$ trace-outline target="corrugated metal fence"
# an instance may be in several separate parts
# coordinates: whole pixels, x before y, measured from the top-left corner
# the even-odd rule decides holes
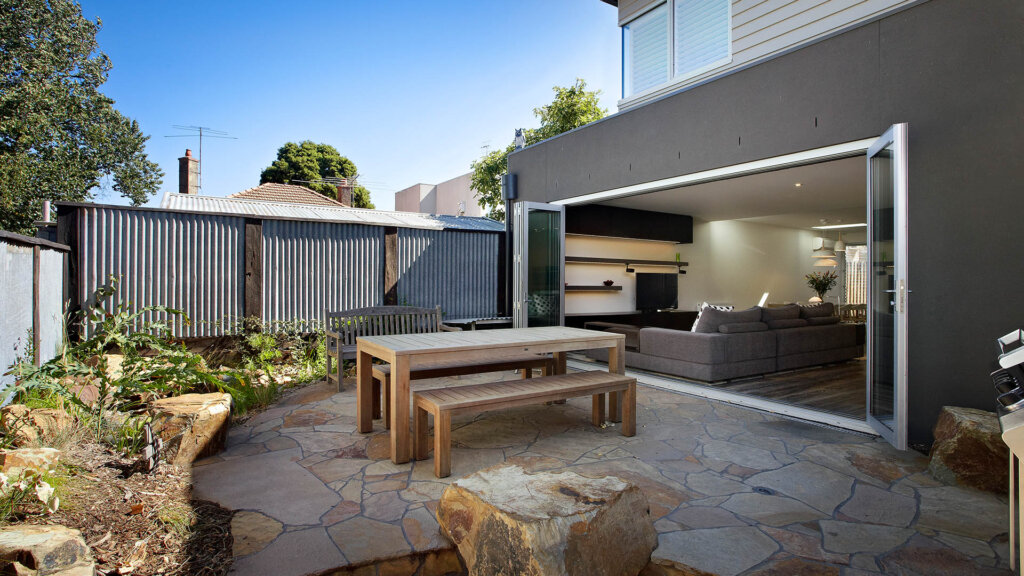
[[[246,216],[88,205],[61,206],[61,219],[71,217],[76,225],[67,235],[78,260],[73,269],[72,290],[83,305],[111,275],[121,277],[117,300],[134,308],[163,304],[184,311],[192,321],[190,326],[174,326],[179,337],[217,336],[246,314]],[[349,223],[249,217],[248,222],[261,222],[262,288],[259,310],[265,322],[321,320],[325,311],[384,304],[386,255],[385,227]],[[499,233],[397,228],[397,303],[430,307],[441,305],[446,317],[494,316],[497,312]]]
[[[1,233],[0,238],[0,321],[0,391],[13,381],[13,376],[3,376],[10,366],[20,359],[28,359],[32,346],[36,346],[37,362],[45,362],[55,356],[64,340],[64,325],[62,283],[64,273],[65,251],[53,244],[9,233]]]

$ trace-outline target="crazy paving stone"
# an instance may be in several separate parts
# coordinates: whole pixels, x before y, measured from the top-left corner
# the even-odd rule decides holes
[[[746,526],[747,524],[728,511],[716,507],[689,506],[678,509],[667,517],[673,521],[692,529],[714,528],[736,526]]]
[[[375,460],[382,460],[390,458],[390,437],[388,433],[384,433],[371,436],[365,448],[366,457]]]
[[[310,472],[314,473],[322,482],[329,483],[350,478],[359,473],[372,462],[371,460],[336,458],[330,458],[315,464],[309,467]]]
[[[920,488],[920,513],[916,526],[987,541],[1008,530],[1007,511],[1005,504],[983,492],[966,488],[952,487]]]
[[[764,470],[770,470],[778,468],[783,465],[771,452],[762,449],[724,441],[711,441],[704,444],[703,449],[704,457],[742,466]]]
[[[321,432],[287,432],[284,435],[297,441],[300,445],[305,455],[339,449],[341,447],[349,444],[349,435],[341,433]]]
[[[453,442],[460,446],[468,448],[499,448],[531,443],[537,439],[538,431],[536,425],[520,418],[506,417],[489,417],[466,424],[452,431]]]
[[[996,554],[990,545],[986,542],[953,534],[941,533],[933,537],[940,542],[972,558],[987,557],[995,558]]]
[[[664,442],[654,441],[640,441],[638,442],[632,442],[622,446],[622,449],[634,456],[648,462],[664,460],[676,460],[687,457],[687,454],[675,448]]]
[[[290,438],[280,436],[271,439],[264,443],[267,450],[272,451],[284,450],[298,447],[298,443]]]
[[[278,521],[258,512],[242,510],[236,513],[231,520],[231,533],[233,541],[232,555],[236,557],[243,556],[262,550],[283,531],[283,525]]]
[[[755,493],[745,493],[731,496],[722,507],[742,517],[746,517],[761,523],[773,526],[781,526],[823,518],[825,515],[819,511],[791,498]]]
[[[1011,571],[978,566],[963,554],[921,535],[916,535],[905,546],[882,557],[881,564],[886,573],[895,574],[920,574],[930,576],[957,576],[972,574],[983,576],[992,575],[1011,575]]]
[[[298,409],[284,417],[282,428],[286,429],[288,428],[311,427],[323,424],[336,417],[332,414],[323,410],[313,409]]]
[[[721,576],[734,576],[762,562],[778,550],[778,545],[763,533],[752,527],[728,527],[712,529],[681,531],[659,535],[659,543],[652,555],[652,563],[683,570],[690,568]],[[728,553],[723,553],[723,543],[728,543]]]
[[[843,565],[848,564],[849,558],[848,554],[840,554],[827,552],[822,548],[820,531],[815,530],[812,534],[799,532],[785,529],[766,526],[762,526],[761,530],[782,545],[784,551],[795,556],[828,563]]]
[[[347,500],[343,500],[324,515],[321,519],[322,526],[329,526],[348,519],[361,513],[361,507],[358,501]]]
[[[866,484],[858,484],[854,491],[853,497],[839,509],[839,513],[850,519],[875,524],[882,524],[903,527],[908,527],[917,514],[917,499],[897,494]]]
[[[840,572],[839,567],[810,562],[799,558],[790,558],[772,562],[766,567],[749,572],[749,576],[839,576]]]
[[[422,502],[432,500],[438,500],[447,486],[446,484],[435,482],[411,482],[405,490],[400,491],[399,495],[404,500],[410,502]]]
[[[327,528],[329,535],[339,547],[344,550],[347,559],[350,565],[360,564],[371,561],[387,559],[405,555],[412,551],[404,536],[402,529],[397,525],[385,523],[362,517],[355,517]]]
[[[395,521],[401,518],[405,512],[408,504],[400,499],[396,492],[383,492],[363,499],[363,513],[366,517],[387,522]]]
[[[325,383],[323,384],[308,386],[290,395],[284,399],[282,403],[288,405],[310,404],[326,400],[338,394],[338,391],[334,385]]]
[[[754,475],[746,480],[747,485],[767,487],[805,503],[831,516],[836,507],[849,498],[853,482],[852,478],[810,462],[799,462],[779,469]]]
[[[505,459],[506,463],[513,465],[518,465],[529,472],[533,472],[546,470],[561,467],[565,465],[563,461],[553,458],[544,456],[524,455],[517,455]]]
[[[297,449],[274,452],[202,466],[193,471],[193,497],[213,501],[229,509],[257,510],[286,524],[295,525],[317,524],[321,515],[340,501],[340,497],[314,476],[295,462],[300,455]],[[262,469],[267,473],[253,473]]]
[[[240,576],[301,576],[320,572],[342,565],[345,559],[328,536],[324,528],[317,527],[284,533],[264,549],[253,554],[235,559],[229,574]]]
[[[402,525],[407,538],[414,550],[418,552],[450,548],[454,546],[448,538],[443,535],[435,516],[425,508],[408,511],[402,521]]]
[[[852,553],[863,552],[879,554],[888,551],[904,543],[914,534],[913,530],[889,526],[854,523],[829,520],[822,520],[820,524],[824,539],[824,548],[829,551],[839,553]]]
[[[365,484],[364,489],[370,493],[376,493],[388,491],[395,491],[404,490],[407,486],[407,482],[403,480],[384,480]]]

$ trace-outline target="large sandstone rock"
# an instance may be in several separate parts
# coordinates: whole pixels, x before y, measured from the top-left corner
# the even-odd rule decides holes
[[[588,478],[572,472],[528,474],[517,465],[498,465],[453,482],[443,493],[437,511],[438,522],[457,547],[471,575],[524,575],[537,576],[560,575],[635,575],[647,564],[658,537],[651,521],[647,499],[638,487],[614,477]]]
[[[94,572],[94,563],[89,550],[79,531],[61,526],[43,526],[24,525],[0,529],[0,564],[8,564],[12,574],[31,574],[41,576],[92,576]]]
[[[164,441],[163,459],[175,465],[186,467],[190,466],[194,460],[215,454],[223,450],[230,423],[231,403],[231,395],[224,393],[212,393],[208,394],[186,394],[181,396],[156,400],[151,403],[149,411],[153,419],[153,429]]]
[[[66,411],[54,409],[31,409],[21,404],[11,404],[0,410],[0,430],[5,435],[13,435],[17,446],[22,446],[52,439],[71,428],[74,420]]]
[[[20,476],[27,470],[33,470],[40,475],[54,469],[58,464],[61,454],[59,450],[51,448],[23,448],[10,450],[0,450],[0,464],[4,473],[10,477]]]
[[[936,479],[949,484],[956,484],[999,493],[1007,493],[1008,448],[1002,440],[999,422],[996,413],[975,409],[946,406],[942,409],[934,430],[935,441],[930,454],[929,470]]]

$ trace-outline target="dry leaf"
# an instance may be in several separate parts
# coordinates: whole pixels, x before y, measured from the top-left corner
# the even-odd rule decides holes
[[[144,509],[144,504],[140,503],[139,504],[135,504],[131,506],[130,515],[138,515],[143,513]]]

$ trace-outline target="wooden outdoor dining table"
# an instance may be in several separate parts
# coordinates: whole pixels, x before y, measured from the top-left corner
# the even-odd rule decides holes
[[[391,365],[390,415],[391,419],[390,442],[392,460],[395,464],[409,462],[411,449],[410,416],[410,371],[453,362],[480,363],[531,353],[549,353],[554,355],[557,372],[565,373],[565,352],[602,348],[609,349],[609,371],[624,375],[624,336],[620,334],[566,327],[537,327],[419,334],[361,337],[357,339],[357,410],[358,428],[361,433],[372,433],[372,359],[377,358]],[[609,416],[618,422],[620,405],[618,394],[609,394]]]

